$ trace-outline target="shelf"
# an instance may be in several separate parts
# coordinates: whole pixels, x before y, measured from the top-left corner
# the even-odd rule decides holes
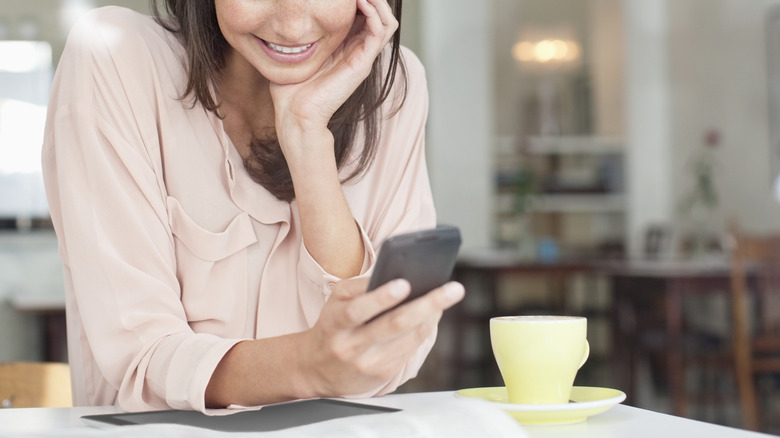
[[[540,195],[535,197],[533,202],[529,209],[531,213],[621,213],[625,212],[625,197],[621,194],[604,194],[582,195],[578,194],[570,195],[556,195]],[[500,216],[513,216],[517,214],[513,208],[513,200],[507,196],[497,196],[495,213]]]
[[[625,150],[625,140],[619,137],[570,136],[537,136],[527,138],[525,143],[522,147],[516,144],[516,140],[511,137],[502,137],[497,140],[497,153],[501,156],[514,156],[522,152],[538,155],[550,154],[569,155],[577,154],[584,155],[617,154],[623,154]]]
[[[616,137],[572,136],[537,136],[520,139],[500,137],[496,143],[495,164],[495,199],[494,210],[497,241],[510,244],[520,241],[524,234],[532,233],[537,236],[547,236],[555,239],[562,249],[584,253],[601,251],[605,244],[622,239],[628,209],[623,178],[626,152],[624,139]],[[518,224],[517,203],[525,196],[529,196],[522,206],[530,214],[527,229]],[[532,176],[530,188],[524,178],[529,172]]]
[[[606,212],[623,212],[625,209],[625,196],[622,194],[547,194],[535,196],[531,208],[533,212],[556,213]]]
[[[558,136],[554,137],[529,137],[526,150],[528,153],[537,154],[621,154],[624,152],[624,142],[622,138],[579,136]]]

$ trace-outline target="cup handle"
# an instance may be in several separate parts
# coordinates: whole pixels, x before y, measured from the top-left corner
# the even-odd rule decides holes
[[[585,350],[580,364],[579,365],[578,370],[586,362],[589,356],[590,349],[589,347],[589,343],[586,339],[585,342]]]

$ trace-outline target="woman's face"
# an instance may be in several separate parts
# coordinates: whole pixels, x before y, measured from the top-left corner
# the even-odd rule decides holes
[[[221,31],[230,45],[269,81],[279,84],[289,84],[302,82],[312,77],[347,36],[355,20],[357,8],[355,0],[215,0],[216,14]]]

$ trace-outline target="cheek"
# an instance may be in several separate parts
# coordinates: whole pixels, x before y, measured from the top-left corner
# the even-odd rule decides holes
[[[251,8],[248,2],[233,0],[215,0],[215,9],[218,23],[222,33],[226,36],[233,34],[240,34],[250,32],[257,23],[251,19],[259,15],[256,8]]]
[[[338,6],[332,5],[327,10],[320,14],[320,22],[322,27],[332,33],[337,35],[346,36],[353,24],[355,20],[357,9],[354,1],[339,1],[333,3],[338,3]]]

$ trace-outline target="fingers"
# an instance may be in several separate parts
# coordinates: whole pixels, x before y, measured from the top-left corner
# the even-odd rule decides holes
[[[390,311],[373,321],[365,323],[376,315],[399,304],[410,292],[410,284],[405,280],[394,280],[372,291],[365,292],[365,281],[346,280],[338,284],[314,328],[309,331],[307,350],[311,352],[311,374],[316,376],[317,393],[323,396],[334,396],[361,392],[385,383],[398,374],[408,362],[433,335],[444,310],[459,302],[464,296],[463,285],[451,282]]]
[[[375,343],[360,356],[357,367],[364,370],[369,371],[381,381],[388,381],[398,374],[414,355],[419,351],[425,340],[435,333],[436,324],[427,324],[422,326],[416,331],[405,336],[398,336],[386,342],[380,344]]]
[[[393,378],[407,364],[411,357],[415,355],[431,336],[435,335],[436,329],[441,315],[441,311],[427,316],[426,320],[417,325],[413,329],[400,332],[393,332],[386,337],[377,339],[363,338],[364,349],[357,349],[353,351],[352,363],[359,373],[373,376],[380,381],[386,382]]]
[[[424,314],[429,311],[436,309],[443,311],[461,301],[466,293],[463,285],[457,282],[451,281],[412,302],[408,305],[414,313]]]
[[[358,0],[358,6],[361,11],[368,19],[373,21],[378,25],[390,31],[390,34],[398,28],[398,23],[387,0]]]
[[[361,13],[365,16],[365,28],[367,32],[366,41],[377,54],[390,40],[397,29],[399,25],[387,0],[357,0],[358,8]]]
[[[355,332],[357,343],[364,345],[370,345],[369,349],[363,351],[358,360],[364,367],[375,370],[384,375],[393,375],[414,355],[430,336],[434,335],[443,311],[460,301],[464,295],[464,289],[462,285],[454,281],[430,292],[424,296],[401,306],[365,325],[359,330]]]
[[[360,326],[384,311],[392,308],[402,302],[410,294],[411,288],[407,280],[397,279],[366,293],[362,296],[357,296],[366,290],[368,280],[360,281],[343,281],[338,283],[331,299],[344,300],[342,312],[336,323],[338,328],[346,329]]]
[[[372,339],[388,339],[401,336],[408,336],[423,325],[428,324],[436,325],[444,310],[448,309],[462,300],[465,293],[464,286],[456,282],[450,282],[422,296],[395,309],[366,325],[363,335]]]

